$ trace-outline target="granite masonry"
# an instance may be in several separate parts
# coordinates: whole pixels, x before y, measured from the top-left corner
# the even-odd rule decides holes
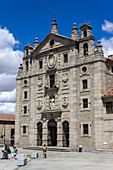
[[[23,60],[23,64],[20,65],[17,77],[16,78],[16,104],[15,127],[15,145],[20,147],[33,146],[40,146],[44,144],[49,146],[68,147],[72,150],[76,150],[80,144],[85,150],[92,150],[106,148],[113,148],[113,94],[107,95],[107,91],[113,87],[113,55],[105,59],[101,43],[99,40],[95,50],[95,39],[92,33],[92,28],[88,23],[80,26],[81,35],[79,38],[78,29],[75,23],[72,29],[71,38],[60,35],[58,32],[56,20],[54,18],[52,25],[51,32],[39,45],[38,39],[37,37],[33,48],[29,43],[24,47],[25,53]]]

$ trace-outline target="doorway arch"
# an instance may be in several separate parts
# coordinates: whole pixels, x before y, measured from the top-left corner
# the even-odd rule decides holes
[[[37,146],[42,146],[42,123],[40,122],[38,123],[37,124]]]
[[[64,121],[63,124],[63,147],[69,147],[69,125],[68,121]]]
[[[57,124],[55,120],[54,119],[50,119],[52,120],[49,120],[48,125],[48,146],[57,146]]]

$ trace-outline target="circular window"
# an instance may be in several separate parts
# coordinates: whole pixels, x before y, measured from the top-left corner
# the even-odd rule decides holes
[[[24,84],[26,85],[27,84],[27,80],[24,80]]]
[[[82,70],[84,73],[88,70],[87,69],[86,67],[83,67]]]
[[[53,46],[54,45],[54,41],[53,38],[50,42],[50,46]]]

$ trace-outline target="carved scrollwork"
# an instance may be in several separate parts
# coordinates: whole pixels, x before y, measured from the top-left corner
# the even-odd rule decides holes
[[[48,65],[49,68],[53,68],[55,66],[56,62],[56,57],[52,54],[47,57]]]
[[[38,77],[38,86],[41,87],[42,87],[43,81],[42,77]]]

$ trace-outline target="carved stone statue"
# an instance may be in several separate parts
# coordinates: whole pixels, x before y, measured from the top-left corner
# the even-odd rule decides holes
[[[42,100],[40,99],[38,99],[37,104],[37,108],[40,109],[41,109],[42,105]]]
[[[65,97],[62,99],[62,106],[67,106],[68,104],[68,100],[67,96],[63,96]]]
[[[55,98],[53,97],[51,98],[50,99],[50,109],[55,109]]]
[[[67,72],[63,73],[63,74],[62,78],[63,77],[62,81],[65,82],[67,82],[69,78],[69,76]]]

